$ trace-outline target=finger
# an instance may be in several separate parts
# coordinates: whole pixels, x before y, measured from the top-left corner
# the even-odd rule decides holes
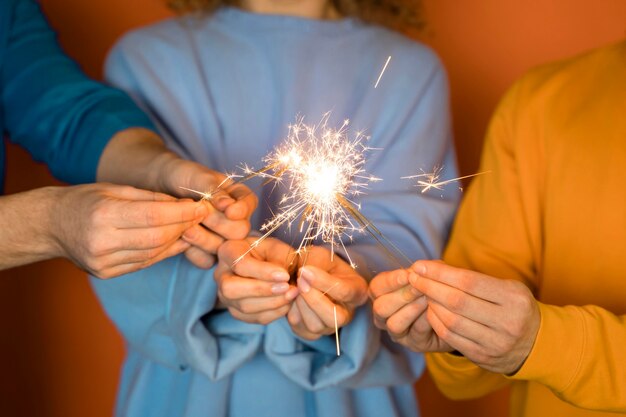
[[[116,198],[124,200],[141,201],[164,202],[175,202],[176,198],[165,194],[137,188],[130,186],[124,186],[109,184],[102,184],[106,191]]]
[[[244,314],[258,314],[282,308],[292,303],[283,296],[279,295],[280,296],[249,298],[243,298],[232,304],[232,306]]]
[[[252,314],[246,314],[239,311],[235,309],[229,308],[229,312],[230,312],[232,316],[241,321],[249,323],[256,324],[266,325],[280,318],[285,316],[289,310],[290,306],[286,304],[285,306],[272,310],[265,311],[260,313]]]
[[[215,264],[217,260],[217,256],[210,254],[199,248],[194,246],[190,246],[184,253],[186,258],[193,264],[197,267],[203,269],[209,269]]]
[[[185,241],[209,254],[215,255],[219,246],[223,243],[224,239],[220,236],[211,232],[199,224],[186,229],[182,236]]]
[[[179,239],[187,230],[196,224],[193,222],[185,222],[157,227],[126,229],[120,229],[116,232],[111,234],[110,251],[133,250],[140,250],[157,248]]]
[[[301,276],[298,279],[298,288],[300,291],[300,296],[298,299],[305,302],[307,308],[300,307],[303,318],[309,330],[314,331],[306,321],[306,313],[310,312],[320,320],[325,327],[334,327],[335,319],[335,310],[336,308],[337,324],[340,327],[348,323],[351,318],[351,316],[345,308],[332,302],[325,294],[317,289],[310,286],[305,277]],[[316,323],[311,319],[312,325]]]
[[[306,328],[302,321],[302,316],[296,302],[293,302],[287,315],[287,319],[294,333],[300,337],[309,340],[314,340],[319,339],[321,335],[313,333],[306,329]]]
[[[412,265],[412,269],[420,276],[434,280],[455,288],[467,293],[491,302],[499,302],[501,291],[499,291],[504,281],[500,279],[491,277],[474,271],[450,266],[442,262],[436,261],[418,261]]]
[[[500,319],[500,307],[493,303],[476,297],[461,290],[431,279],[425,278],[420,278],[414,284],[416,288],[430,299],[441,305],[447,309],[455,313],[463,316],[471,320],[485,325],[492,326]]]
[[[212,231],[229,240],[240,240],[245,238],[249,234],[250,228],[250,223],[247,219],[243,220],[231,220],[223,213],[216,210],[208,215],[202,220],[202,224]]]
[[[349,274],[344,275],[330,274],[321,269],[311,265],[307,265],[300,269],[300,278],[304,280],[303,285],[307,285],[329,296],[334,300],[354,306],[363,305],[367,300],[367,284],[363,278],[352,270]]]
[[[311,333],[320,335],[325,334],[329,334],[332,332],[330,326],[325,323],[321,319],[305,300],[302,295],[295,300],[301,315],[302,323],[307,331],[311,332]],[[332,306],[331,308],[331,315],[332,313]]]
[[[391,293],[388,293],[377,298],[373,302],[373,312],[375,316],[385,319],[394,314],[403,307],[419,298],[422,294],[411,285],[407,285],[400,288]]]
[[[409,284],[408,276],[409,272],[405,269],[400,269],[396,270],[383,272],[374,277],[370,283],[369,288],[370,293],[375,297],[380,297],[381,295],[393,292]]]
[[[467,356],[468,352],[475,352],[483,349],[473,341],[455,333],[446,327],[439,317],[436,311],[428,307],[427,314],[426,312],[428,321],[439,338],[448,344],[449,346]]]
[[[412,303],[406,305],[390,317],[385,323],[389,333],[393,336],[400,337],[407,334],[415,323],[426,310],[427,304],[425,297],[420,297],[420,299]]]
[[[219,279],[219,290],[223,297],[229,300],[238,300],[259,297],[270,297],[285,294],[292,287],[286,282],[277,282],[265,281],[257,279],[245,278],[236,275],[225,273]]]
[[[123,204],[108,211],[106,214],[113,224],[120,228],[139,228],[154,227],[199,221],[207,216],[208,210],[205,204],[189,201],[162,202],[134,201],[128,201]]]
[[[231,220],[238,220],[249,219],[257,206],[258,202],[257,196],[247,187],[241,184],[237,184],[228,188],[229,195],[236,201],[232,204],[228,205],[225,209],[226,216]]]
[[[248,251],[250,247],[247,241],[227,241],[218,249],[218,257],[220,261],[230,266],[233,272],[238,275],[244,277],[255,278],[266,281],[271,281],[288,282],[290,277],[288,271],[283,267],[274,263],[258,259],[253,256],[246,256],[240,259],[240,257]]]
[[[115,277],[137,271],[148,267],[164,259],[180,254],[189,248],[189,244],[181,240],[177,240],[162,247],[145,250],[127,251],[116,252],[106,257],[106,259],[97,261],[95,266],[88,266],[88,272],[96,277],[104,279]]]
[[[496,346],[497,335],[493,330],[486,326],[466,318],[449,310],[437,303],[430,300],[428,303],[429,309],[433,311],[441,323],[451,332],[471,341],[480,346]]]

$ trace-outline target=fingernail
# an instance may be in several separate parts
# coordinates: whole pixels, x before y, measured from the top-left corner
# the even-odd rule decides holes
[[[409,275],[408,280],[409,278],[409,283],[413,286],[415,286],[418,280],[418,276],[414,273],[412,271]]]
[[[192,227],[188,229],[183,233],[182,238],[186,240],[191,240],[193,241],[196,235],[196,231],[194,227]]]
[[[280,294],[284,293],[288,291],[290,287],[288,283],[284,282],[280,283],[276,283],[271,286],[271,290],[273,294]]]
[[[226,195],[219,195],[214,201],[215,204],[221,206],[225,204],[231,204],[235,202],[236,201],[232,198]]]
[[[304,267],[300,269],[300,276],[304,277],[305,279],[309,280],[309,282],[313,280],[314,278],[314,274],[306,267]]]
[[[285,271],[281,270],[277,271],[275,271],[271,273],[271,278],[277,281],[288,281],[290,278],[289,274]]]
[[[298,296],[299,293],[298,288],[294,287],[291,287],[285,294],[285,299],[289,301],[293,300],[294,299]]]
[[[194,215],[197,218],[202,218],[206,216],[207,214],[207,209],[204,204],[201,203],[196,209]]]
[[[310,291],[311,287],[309,283],[305,277],[305,274],[303,270],[302,273],[299,279],[298,280],[298,289],[304,293],[308,293]]]
[[[425,264],[418,262],[419,263],[414,264],[413,269],[414,271],[423,276],[427,273]]]

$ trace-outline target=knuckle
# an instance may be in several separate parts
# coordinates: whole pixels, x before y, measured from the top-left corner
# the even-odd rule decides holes
[[[386,319],[388,316],[385,311],[384,304],[379,301],[380,300],[375,300],[372,305],[372,310],[373,314],[376,319]]]
[[[235,291],[234,284],[233,286],[227,278],[220,283],[220,292],[222,296],[223,297],[227,300],[231,300],[234,298],[236,290]]]
[[[427,321],[428,320],[418,320],[413,324],[412,328],[418,333],[422,334],[427,332],[431,330],[431,327]]]
[[[238,310],[244,314],[248,315],[256,313],[255,312],[255,311],[252,307],[252,306],[247,303],[243,302],[245,303],[238,303]]]
[[[394,335],[398,335],[404,332],[405,329],[397,321],[389,320],[386,322],[386,326],[389,333]]]
[[[449,296],[448,295],[447,303],[453,311],[460,311],[464,308],[466,304],[466,300],[461,293],[456,293]]]
[[[309,331],[315,334],[321,334],[327,329],[325,325],[320,322],[316,322],[308,325],[307,327]]]
[[[467,271],[463,270],[462,272],[459,272],[459,276],[460,286],[464,291],[471,293],[474,291],[476,286],[475,281],[473,278],[472,272]]]

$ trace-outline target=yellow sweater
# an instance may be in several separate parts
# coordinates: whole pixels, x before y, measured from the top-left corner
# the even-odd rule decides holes
[[[543,417],[616,416],[615,412],[626,414],[626,41],[567,61],[542,67],[533,71],[516,83],[504,98],[491,122],[484,150],[481,170],[492,170],[490,174],[477,177],[465,196],[445,256],[448,263],[507,279],[517,279],[527,284],[540,302],[541,324],[533,349],[522,368],[511,378],[481,370],[464,358],[446,354],[427,354],[428,366],[438,386],[450,397],[460,399],[480,396],[508,384],[512,384],[511,416]]]

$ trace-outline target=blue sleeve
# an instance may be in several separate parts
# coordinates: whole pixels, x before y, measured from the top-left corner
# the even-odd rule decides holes
[[[87,78],[73,61],[62,52],[52,31],[36,3],[31,0],[7,0],[11,5],[3,7],[7,15],[2,17],[8,28],[1,28],[4,33],[0,80],[2,110],[6,131],[12,140],[26,148],[37,161],[45,162],[55,176],[62,180],[74,183],[91,182],[95,180],[97,165],[103,149],[115,133],[130,127],[141,127],[152,128],[152,123],[124,93],[105,86]]]
[[[189,367],[213,380],[217,380],[229,375],[258,351],[263,339],[263,326],[245,323],[235,319],[226,311],[213,312],[213,307],[217,299],[217,291],[212,269],[208,271],[196,268],[181,255],[163,261],[149,268],[111,280],[92,279],[92,284],[107,313],[132,347],[151,360],[171,368],[184,370]]]
[[[94,282],[104,305],[131,344],[150,358],[172,367],[189,366],[211,378],[220,378],[234,371],[261,348],[267,357],[285,376],[304,388],[315,390],[335,386],[351,388],[414,383],[424,369],[421,355],[402,348],[373,326],[370,306],[365,306],[357,310],[352,322],[340,330],[342,355],[337,358],[333,335],[314,341],[305,341],[295,336],[284,318],[265,326],[251,325],[237,321],[227,312],[211,312],[216,297],[213,279],[181,258],[176,264],[169,260],[135,276],[142,276],[134,284],[125,277],[109,282]],[[373,148],[383,148],[384,152],[371,151],[366,171],[384,176],[388,181],[377,183],[360,199],[363,213],[412,260],[439,257],[457,204],[458,192],[456,186],[424,194],[403,176],[442,167],[442,180],[456,176],[456,165],[450,128],[446,77],[437,59],[427,55],[423,60],[406,66],[418,68],[419,76],[409,72],[406,82],[418,85],[399,84],[398,91],[389,91],[394,96],[380,100],[381,109],[369,109],[368,115],[376,122],[369,145]],[[370,235],[355,236],[347,250],[363,275],[402,267],[385,253]],[[115,83],[130,92],[147,107],[160,105],[160,100],[150,101],[141,93],[150,88],[146,79],[136,76],[136,69],[129,65],[123,49],[118,46],[109,57],[106,73]],[[159,301],[141,289],[146,285],[159,285]],[[168,283],[150,284],[141,282],[154,279],[174,282],[168,291]]]
[[[351,324],[341,330],[341,357],[336,355],[334,337],[324,337],[316,341],[301,340],[295,336],[284,318],[265,326],[245,323],[232,317],[228,311],[212,311],[217,298],[217,288],[211,272],[196,268],[181,255],[161,262],[153,267],[111,280],[92,279],[92,284],[107,313],[132,347],[147,358],[170,368],[183,370],[189,368],[201,373],[212,380],[218,380],[232,374],[262,348],[270,361],[289,378],[304,388],[313,390],[338,385],[345,387],[363,387],[412,383],[424,368],[420,354],[406,355],[400,347],[381,335],[372,325],[372,317],[368,308],[359,310]]]

